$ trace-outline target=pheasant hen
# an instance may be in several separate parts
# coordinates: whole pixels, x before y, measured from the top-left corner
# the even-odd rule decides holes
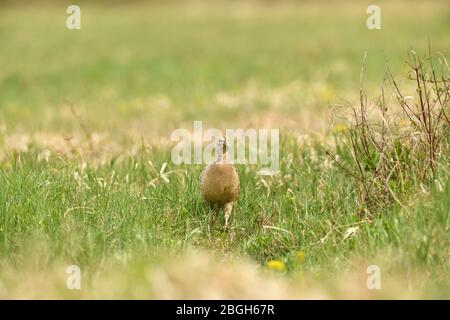
[[[224,211],[225,219],[225,228],[228,228],[228,222],[231,212],[239,194],[240,186],[239,178],[235,167],[227,160],[227,152],[228,146],[226,138],[222,138],[217,141],[216,146],[217,157],[215,161],[204,168],[200,177],[200,191],[203,198],[209,204],[218,212],[222,209]]]

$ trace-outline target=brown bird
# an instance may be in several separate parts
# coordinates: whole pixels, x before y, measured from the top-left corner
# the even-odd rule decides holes
[[[232,164],[227,160],[227,154],[228,144],[226,138],[220,138],[216,144],[217,157],[215,161],[204,168],[200,176],[200,191],[203,199],[213,207],[216,212],[218,212],[223,209],[225,217],[225,228],[228,228],[228,222],[231,212],[239,194],[240,188],[239,178],[236,170]]]

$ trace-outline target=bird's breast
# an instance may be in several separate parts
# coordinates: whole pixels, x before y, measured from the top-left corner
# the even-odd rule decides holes
[[[226,203],[235,201],[239,192],[239,179],[235,168],[229,164],[212,164],[206,169],[200,186],[202,195],[205,200],[211,203]]]

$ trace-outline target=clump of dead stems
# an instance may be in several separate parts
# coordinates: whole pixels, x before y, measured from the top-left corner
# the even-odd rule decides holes
[[[446,59],[441,55],[432,55],[429,49],[429,54],[423,58],[413,51],[409,52],[407,62],[409,68],[408,79],[412,81],[415,92],[411,95],[406,95],[388,68],[386,80],[391,93],[386,95],[383,85],[379,97],[375,103],[369,105],[365,90],[361,85],[359,105],[352,107],[348,126],[337,142],[337,157],[333,157],[337,166],[346,172],[355,182],[357,198],[361,208],[361,213],[372,215],[380,207],[396,202],[403,206],[400,198],[415,186],[430,186],[436,178],[440,162],[448,166],[450,115],[450,86],[449,69]],[[361,83],[364,72],[364,61],[361,70]]]

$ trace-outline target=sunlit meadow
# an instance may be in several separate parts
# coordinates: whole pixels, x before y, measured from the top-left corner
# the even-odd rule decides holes
[[[369,31],[366,26],[368,1],[134,1],[130,3],[78,1],[81,11],[81,30],[66,29],[68,1],[0,1],[0,298],[246,298],[450,298],[450,193],[448,148],[441,149],[432,178],[425,180],[408,168],[400,172],[402,185],[392,185],[382,200],[374,191],[371,204],[360,200],[359,184],[339,164],[352,154],[342,144],[349,129],[347,107],[360,104],[360,87],[364,86],[370,103],[377,101],[383,85],[389,104],[397,105],[386,77],[388,66],[407,95],[416,96],[414,82],[408,79],[407,53],[412,49],[422,56],[436,51],[449,60],[450,7],[448,1],[380,1],[382,29]],[[214,216],[199,195],[198,178],[203,165],[174,165],[171,159],[171,132],[179,128],[192,129],[194,120],[202,120],[204,128],[280,128],[280,173],[272,176],[259,176],[260,165],[237,165],[242,190],[230,221],[231,230],[223,230],[223,216]],[[78,265],[81,271],[81,289],[72,291],[67,286],[67,266]],[[370,290],[367,286],[367,266],[378,265],[381,271],[381,289]],[[365,55],[363,78],[361,83],[361,67]]]

